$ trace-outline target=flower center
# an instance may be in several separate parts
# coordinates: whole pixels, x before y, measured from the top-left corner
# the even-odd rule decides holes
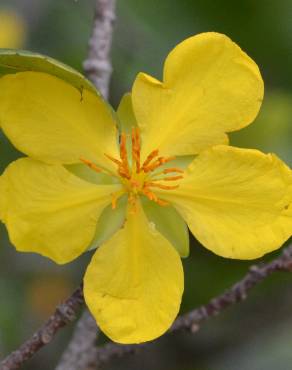
[[[182,174],[184,171],[179,168],[173,167],[166,168],[162,166],[169,162],[173,161],[176,157],[167,157],[159,156],[159,150],[157,149],[152,151],[147,157],[143,163],[141,163],[141,142],[140,133],[138,128],[133,128],[130,140],[131,140],[131,159],[128,154],[127,143],[128,139],[126,133],[121,133],[120,140],[120,158],[117,159],[107,154],[104,155],[117,165],[117,174],[121,182],[124,186],[124,190],[113,196],[112,205],[113,210],[116,206],[117,198],[123,193],[128,192],[129,196],[129,202],[135,205],[137,196],[141,193],[151,200],[162,206],[169,205],[166,201],[158,198],[153,189],[158,188],[165,190],[170,190],[175,189],[179,186],[176,182],[174,185],[167,185],[171,182],[177,181],[183,178]],[[96,172],[103,172],[103,170],[90,161],[81,158],[80,160]]]

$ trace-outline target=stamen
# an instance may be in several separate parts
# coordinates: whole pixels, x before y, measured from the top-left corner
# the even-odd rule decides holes
[[[156,203],[161,206],[168,206],[169,204],[169,202],[159,199],[157,199]]]
[[[184,171],[179,168],[166,168],[168,169],[164,169],[162,172],[165,174],[171,173],[174,172],[180,173],[184,173]]]
[[[153,150],[146,158],[141,166],[141,140],[139,130],[138,128],[133,128],[131,134],[131,138],[127,137],[126,133],[121,133],[120,138],[120,158],[117,159],[105,153],[106,157],[117,165],[117,174],[123,187],[122,193],[128,193],[128,201],[131,207],[132,212],[136,212],[137,204],[137,197],[142,193],[150,200],[156,202],[158,205],[165,206],[170,203],[159,198],[151,188],[157,188],[165,190],[170,190],[178,188],[180,185],[165,185],[164,183],[168,181],[175,181],[183,179],[183,170],[176,167],[157,169],[161,166],[177,158],[173,156],[167,157],[159,156],[159,150],[157,149]],[[127,150],[127,140],[130,139],[132,144],[132,160],[130,163]],[[117,205],[117,200],[120,195],[120,192],[112,195],[112,208],[115,209]],[[104,170],[98,168],[91,161],[83,160],[85,164],[99,172]]]
[[[127,138],[125,133],[122,133],[121,135],[120,152],[120,156],[122,161],[122,165],[119,167],[119,171],[120,175],[122,172],[123,174],[126,178],[130,178],[131,177],[129,167],[127,149],[126,144]]]
[[[178,168],[168,168],[161,171],[155,173],[151,176],[151,180],[154,181],[159,181],[164,179],[164,177],[157,177],[165,174],[174,173],[184,173],[184,171]]]
[[[105,156],[116,164],[120,166],[121,164],[122,166],[122,162],[111,156],[105,153],[104,154]]]
[[[140,166],[140,154],[141,144],[139,130],[138,128],[133,128],[132,131],[132,156],[135,162],[136,168],[136,172],[139,173],[141,169]]]
[[[142,191],[147,198],[152,201],[156,202],[157,204],[161,206],[165,206],[169,205],[169,203],[165,201],[158,198],[152,191],[147,188],[144,188]]]
[[[122,190],[111,194],[112,198],[111,205],[113,210],[115,210],[117,205],[118,198],[126,192],[123,190]]]
[[[153,182],[147,182],[146,185],[148,187],[153,187],[160,188],[166,190],[170,190],[175,189],[179,187],[179,185],[175,185],[171,186],[161,184]]]
[[[129,169],[125,163],[120,161],[113,157],[105,153],[104,155],[109,159],[114,162],[114,163],[118,165],[118,172],[120,175],[121,176],[127,178],[128,180],[131,176]]]
[[[153,151],[147,156],[147,157],[142,166],[143,171],[144,170],[152,160],[153,159],[158,156],[159,152],[159,150],[157,149]]]
[[[143,192],[145,196],[147,196],[149,200],[156,201],[158,200],[157,196],[149,189],[145,187],[146,188],[143,188],[142,192]]]
[[[113,195],[112,198],[111,205],[113,210],[115,210],[117,205],[117,197]]]
[[[90,168],[94,170],[94,171],[98,173],[103,172],[101,171],[103,170],[98,167],[92,162],[83,158],[80,158],[81,163],[82,162]]]
[[[175,156],[172,156],[168,157],[164,157],[162,158],[162,162],[160,163],[164,164],[171,161],[176,159],[176,157]]]
[[[121,134],[120,151],[120,155],[122,162],[128,163],[128,158],[127,154],[126,141],[127,140],[126,135],[127,134],[123,133]]]
[[[180,176],[165,177],[155,178],[151,178],[151,181],[173,181],[181,179],[183,179],[183,176],[179,175]]]
[[[166,163],[175,159],[177,157],[171,156],[173,157],[160,157],[154,162],[147,167],[148,166],[144,167],[143,165],[143,171],[147,173],[153,171],[157,168]]]
[[[124,168],[125,167],[121,165],[120,167],[119,165],[118,172],[120,176],[125,178],[130,179],[131,177],[130,173],[128,169]]]
[[[153,162],[153,163],[148,165],[148,166],[143,167],[144,172],[146,173],[154,171],[154,170],[162,165],[162,161],[163,157],[159,157],[158,159]]]

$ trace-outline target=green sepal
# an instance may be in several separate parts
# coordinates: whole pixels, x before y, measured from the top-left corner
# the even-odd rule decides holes
[[[66,169],[75,175],[82,179],[91,183],[104,185],[115,184],[120,183],[118,179],[119,178],[114,177],[102,172],[98,173],[99,172],[94,171],[84,164],[82,163],[77,163],[75,164],[65,165]]]
[[[133,108],[132,102],[131,93],[126,93],[122,98],[119,105],[117,110],[118,122],[119,129],[121,132],[125,132],[127,135],[131,135],[132,129],[133,127],[137,127],[137,123]]]
[[[132,143],[131,141],[132,129],[139,126],[137,126],[136,116],[135,118],[132,102],[131,93],[127,93],[125,94],[124,94],[121,100],[117,110],[117,115],[118,119],[117,121],[118,129],[120,133],[122,132],[126,134],[127,136],[126,149],[127,147],[128,158],[129,164],[132,165]]]
[[[96,248],[109,239],[123,226],[126,218],[127,195],[123,195],[118,201],[115,209],[112,209],[111,205],[107,206],[103,211],[98,221],[95,235],[88,249],[91,250]]]
[[[58,77],[78,89],[82,93],[83,89],[88,90],[95,94],[100,96],[100,93],[96,89],[93,84],[80,73],[74,69],[67,65],[50,57],[29,51],[10,49],[0,49],[0,76],[2,75],[28,71],[46,73]]]
[[[185,222],[175,209],[175,208],[170,205],[163,207],[145,197],[141,197],[141,199],[144,211],[149,221],[153,223],[153,225],[173,246],[177,251],[181,257],[188,257],[189,253],[189,235],[187,226]]]

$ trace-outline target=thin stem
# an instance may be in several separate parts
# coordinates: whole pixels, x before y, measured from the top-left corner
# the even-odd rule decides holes
[[[84,303],[83,289],[82,284],[64,303],[58,306],[55,311],[44,324],[44,325],[35,332],[32,337],[25,342],[16,350],[7,356],[0,364],[0,370],[15,370],[20,368],[23,364],[37,353],[41,348],[50,343],[56,334],[60,329],[76,319],[76,315]]]
[[[108,100],[110,80],[112,72],[112,67],[110,54],[112,43],[113,28],[115,19],[116,0],[96,0],[94,19],[93,23],[92,34],[89,40],[88,56],[83,65],[85,74],[94,84],[101,93],[104,98]],[[96,353],[96,343],[98,331],[95,321],[87,309],[86,309],[76,326],[73,336],[62,356],[56,370],[66,370],[95,369],[94,365]]]
[[[178,317],[173,324],[167,333],[173,333],[184,330],[187,330],[193,333],[197,332],[203,322],[219,314],[229,307],[234,305],[247,299],[250,290],[259,284],[275,272],[292,272],[292,245],[283,250],[282,254],[270,262],[263,264],[251,266],[244,277],[224,292],[210,300],[208,303],[185,314]],[[49,319],[36,333],[17,350],[10,354],[5,360],[0,363],[0,370],[14,370],[19,369],[21,365],[35,354],[40,348],[49,343],[57,332],[59,330],[74,319],[77,311],[84,302],[82,291],[80,286],[66,302],[57,308],[55,313]],[[85,362],[87,366],[94,365],[94,367],[98,367],[117,357],[121,357],[127,354],[133,354],[151,344],[129,345],[121,345],[114,343],[108,343],[101,347],[96,347],[95,351],[91,352]]]
[[[108,98],[109,88],[112,69],[110,54],[112,44],[113,26],[115,19],[115,14],[116,0],[96,0],[96,9],[94,19],[93,30],[89,42],[88,58],[85,61],[83,65],[85,73],[101,93],[106,100]]]

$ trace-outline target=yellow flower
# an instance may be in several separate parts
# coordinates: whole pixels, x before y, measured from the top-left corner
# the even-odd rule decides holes
[[[4,10],[0,10],[0,48],[19,48],[23,47],[25,41],[26,35],[26,26],[24,21],[19,15],[12,11]]]
[[[183,217],[191,231],[204,246],[220,256],[243,259],[253,259],[278,248],[290,237],[292,228],[291,193],[292,178],[290,169],[274,155],[266,155],[256,150],[246,150],[229,146],[226,133],[245,127],[253,121],[259,110],[263,96],[263,83],[257,66],[243,51],[226,36],[215,33],[204,33],[186,40],[172,50],[165,61],[163,83],[143,73],[137,76],[131,93],[123,98],[117,115],[96,94],[85,89],[81,92],[66,82],[50,74],[28,71],[6,76],[0,79],[0,122],[5,133],[17,149],[29,156],[10,164],[1,179],[1,218],[7,227],[11,241],[19,251],[33,251],[49,257],[59,263],[69,262],[96,244],[102,244],[95,253],[85,275],[84,284],[85,299],[99,326],[112,340],[123,343],[133,343],[151,340],[163,334],[170,326],[178,313],[183,289],[183,272],[180,256],[188,253],[172,246],[170,232],[165,225],[168,216],[180,227],[181,220],[173,212]],[[101,221],[105,213],[114,216],[125,200],[127,211],[115,234],[111,230],[101,234]]]

